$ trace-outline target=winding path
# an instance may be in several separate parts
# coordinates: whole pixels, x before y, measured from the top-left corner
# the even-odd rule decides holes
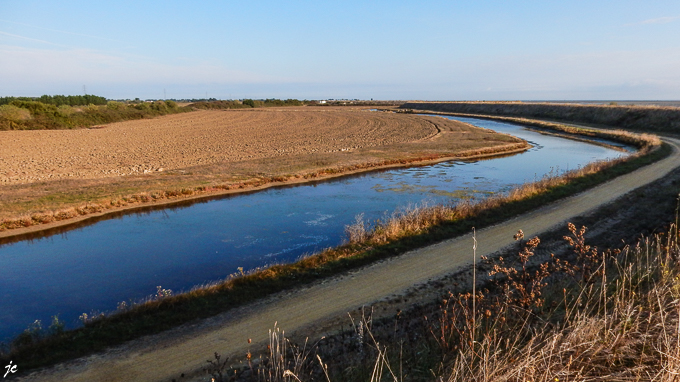
[[[222,354],[243,356],[249,349],[248,338],[252,338],[253,346],[266,343],[268,330],[277,322],[279,327],[290,333],[332,318],[391,295],[399,293],[415,284],[438,278],[470,263],[472,255],[472,235],[466,235],[407,253],[401,256],[366,267],[352,273],[327,280],[299,290],[280,294],[194,325],[173,330],[154,336],[142,338],[108,352],[65,363],[43,371],[38,371],[20,379],[27,381],[154,381],[188,380],[179,375],[195,370],[194,376],[205,375],[199,372],[216,350]],[[663,177],[680,165],[680,140],[665,138],[673,148],[672,154],[667,158],[572,197],[557,202],[513,219],[477,232],[477,255],[491,254],[513,243],[512,235],[521,228],[527,237],[535,236],[559,224],[614,200],[628,192]]]

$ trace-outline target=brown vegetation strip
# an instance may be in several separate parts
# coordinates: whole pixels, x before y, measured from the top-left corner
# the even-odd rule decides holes
[[[25,380],[67,381],[106,380],[113,377],[125,380],[170,380],[189,370],[199,370],[216,350],[220,353],[241,356],[250,348],[249,337],[254,345],[267,343],[267,331],[277,320],[278,326],[289,332],[303,329],[325,319],[339,315],[393,294],[397,294],[414,285],[438,278],[472,262],[472,241],[469,234],[402,255],[367,267],[355,272],[284,295],[277,296],[249,307],[245,307],[217,317],[198,330],[174,330],[159,336],[139,340],[103,355],[96,355],[42,372],[35,373]],[[477,256],[491,254],[513,243],[512,236],[521,228],[527,237],[535,236],[558,224],[616,199],[631,190],[660,178],[677,167],[680,159],[680,141],[668,139],[674,152],[667,158],[601,185],[586,192],[539,209],[506,222],[477,232]]]

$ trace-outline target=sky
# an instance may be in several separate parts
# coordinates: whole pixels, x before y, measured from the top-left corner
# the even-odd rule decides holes
[[[680,1],[529,0],[367,1],[173,1],[68,1],[0,0],[0,96],[22,96],[94,94],[112,99],[258,98],[424,100],[680,100]]]

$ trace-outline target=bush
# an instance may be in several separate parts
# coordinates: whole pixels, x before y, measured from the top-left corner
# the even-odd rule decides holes
[[[166,103],[163,101],[155,101],[151,104],[150,108],[153,110],[160,111],[166,111],[167,109]]]
[[[2,105],[0,108],[0,117],[13,122],[17,122],[27,120],[31,118],[31,114],[29,110],[12,105]]]
[[[0,105],[10,104],[14,101],[36,101],[47,105],[60,106],[64,105],[73,106],[83,106],[91,104],[100,105],[106,105],[107,101],[106,98],[93,95],[80,95],[72,96],[58,95],[52,96],[44,95],[40,97],[0,97]]]
[[[145,102],[141,102],[141,103],[135,105],[134,108],[138,110],[147,111],[151,109],[150,104]]]
[[[28,110],[34,116],[41,114],[57,114],[57,110],[56,106],[44,104],[40,102],[34,101],[27,101],[15,100],[8,105]]]
[[[57,108],[58,109],[58,113],[62,116],[67,117],[78,111],[76,109],[68,105],[62,105]]]
[[[83,108],[83,111],[91,113],[95,113],[100,111],[100,109],[97,105],[91,104],[89,104]]]
[[[115,101],[109,101],[107,104],[107,108],[111,110],[121,110],[125,108],[126,107],[123,103]]]

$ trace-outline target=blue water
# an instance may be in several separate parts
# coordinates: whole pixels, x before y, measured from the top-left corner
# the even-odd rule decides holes
[[[0,339],[6,339],[19,333],[37,318],[47,327],[55,314],[70,327],[77,326],[79,314],[115,310],[118,302],[141,299],[154,293],[157,285],[175,291],[187,290],[196,285],[222,279],[242,267],[246,270],[274,263],[293,261],[303,255],[338,245],[345,239],[344,226],[352,222],[357,214],[363,213],[367,221],[378,220],[398,208],[419,203],[454,203],[462,198],[480,198],[506,191],[519,184],[541,178],[545,174],[573,169],[593,161],[616,157],[626,153],[604,147],[532,132],[507,123],[463,118],[455,119],[521,137],[535,146],[526,152],[507,157],[477,161],[452,161],[429,166],[379,171],[293,187],[284,187],[160,210],[128,214],[44,238],[0,245]]]

